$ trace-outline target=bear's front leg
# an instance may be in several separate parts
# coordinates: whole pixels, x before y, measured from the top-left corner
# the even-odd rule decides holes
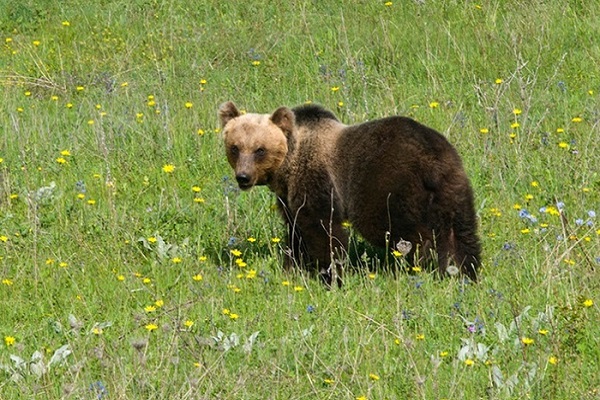
[[[300,215],[296,222],[299,228],[298,231],[302,234],[292,239],[291,244],[296,240],[300,240],[300,251],[304,248],[306,252],[306,256],[301,253],[304,262],[308,261],[310,269],[318,274],[329,288],[335,281],[340,288],[342,284],[343,261],[347,256],[347,248],[349,240],[349,236],[347,231],[342,226],[341,220],[337,220],[332,218],[325,219],[309,215]]]

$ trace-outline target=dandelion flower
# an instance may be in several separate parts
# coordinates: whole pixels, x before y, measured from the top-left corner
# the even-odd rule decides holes
[[[286,280],[284,281],[282,281],[282,285],[285,286],[290,286],[290,282]]]
[[[583,306],[587,308],[592,307],[594,303],[592,299],[587,299],[585,300],[584,300],[582,304],[583,304]]]
[[[192,277],[192,279],[195,281],[201,281],[203,280],[203,276],[201,274],[197,274]]]
[[[144,308],[144,312],[151,313],[156,311],[156,307],[152,305],[149,305]]]
[[[68,103],[64,106],[67,106],[65,107],[69,109],[73,108],[73,104],[72,103]]]
[[[192,200],[196,203],[205,203],[205,199],[201,197],[196,197]]]
[[[117,280],[122,282],[123,281],[125,280],[125,276],[120,274],[121,275],[117,275]]]
[[[271,239],[272,243],[275,243],[276,244],[280,242],[282,240],[278,237],[274,237]]]
[[[330,385],[334,384],[335,381],[334,380],[329,378],[325,378],[323,382],[326,384]]]
[[[526,337],[522,337],[521,340],[522,343],[527,346],[530,345],[534,344],[534,339]]]
[[[551,356],[548,358],[548,362],[552,365],[556,365],[558,362],[558,358],[555,356]]]
[[[7,242],[9,238],[5,235],[0,235],[0,241],[5,243]]]
[[[14,284],[13,280],[6,278],[2,280],[2,284],[8,286],[10,286]]]
[[[5,336],[4,340],[7,347],[12,346],[15,344],[16,340],[13,336]]]
[[[384,6],[389,7],[393,5],[393,2],[389,1],[387,2],[386,3],[385,1]]]
[[[68,263],[64,262],[60,262],[58,265],[59,267],[64,268],[68,267]]]
[[[190,109],[193,107],[193,103],[191,102],[186,102],[185,104],[185,108]]]
[[[242,260],[244,259],[239,258],[235,261],[236,263],[239,268],[243,268],[247,266],[247,263]]]
[[[201,256],[198,258],[200,262],[204,262],[207,261],[207,256]]]
[[[235,313],[230,313],[229,315],[230,319],[235,320],[237,320],[239,317],[239,315]]]
[[[539,329],[538,332],[540,335],[544,335],[544,336],[548,334],[550,332],[546,329]]]
[[[489,129],[487,128],[480,128],[480,130],[479,130],[481,134],[487,134],[489,133]]]
[[[571,121],[575,123],[579,123],[583,121],[584,120],[580,117],[573,117]]]
[[[94,205],[96,204],[96,200],[92,199],[89,199],[87,202],[88,205]]]
[[[495,81],[495,85],[496,84],[498,85],[503,83],[503,80],[501,78],[497,78]]]
[[[63,21],[62,24],[62,26],[67,27],[71,26],[70,25],[70,22],[68,21]]]
[[[56,160],[57,163],[60,164],[66,164],[67,162],[67,160],[66,159],[62,157],[58,157]]]
[[[558,146],[563,149],[567,149],[569,148],[569,144],[566,142],[563,141],[559,142]]]
[[[225,315],[229,315],[231,313],[229,309],[226,308],[222,310],[222,314]]]
[[[300,292],[304,290],[305,289],[301,286],[295,286],[294,289],[295,292]]]
[[[438,108],[439,106],[439,102],[434,101],[429,103],[429,107],[433,109],[434,108]]]
[[[163,172],[168,173],[173,173],[175,170],[175,166],[172,164],[165,164],[162,168]]]
[[[253,62],[252,60],[252,65],[254,66],[258,66],[262,63],[258,60],[254,60]]]
[[[98,327],[95,327],[92,329],[92,333],[95,335],[101,335],[103,332],[102,328]]]
[[[187,320],[184,322],[184,326],[189,329],[190,328],[194,325],[194,322],[190,320]]]
[[[232,249],[230,252],[233,256],[238,257],[240,257],[242,253],[241,252],[240,250],[236,249]]]
[[[257,239],[253,237],[249,237],[248,239],[247,237],[247,241],[251,243],[257,242],[256,241]]]
[[[331,87],[331,91],[334,92],[340,91],[338,90],[340,89],[339,86],[333,86],[335,87]]]
[[[466,359],[465,361],[464,359],[464,364],[467,366],[473,366],[475,364],[474,360],[470,359]]]
[[[447,351],[442,351],[439,353],[440,357],[444,358],[448,356],[449,354],[449,352]]]
[[[380,380],[380,378],[377,374],[371,373],[370,372],[369,377],[371,380],[376,381]]]
[[[171,259],[172,263],[176,263],[175,264],[183,262],[181,261],[183,260],[179,257],[175,257]]]
[[[145,284],[149,284],[151,283],[151,279],[147,277],[146,277],[142,279],[142,282]]]
[[[376,278],[376,274],[374,273],[369,273],[368,276],[369,279],[374,280]]]
[[[425,339],[425,335],[423,334],[418,334],[415,336],[416,340],[423,340]]]
[[[513,114],[516,115],[520,115],[522,112],[522,110],[517,108],[513,109]]]
[[[159,328],[158,327],[157,325],[153,323],[148,323],[150,324],[145,325],[145,329],[149,331],[150,332],[154,331]]]

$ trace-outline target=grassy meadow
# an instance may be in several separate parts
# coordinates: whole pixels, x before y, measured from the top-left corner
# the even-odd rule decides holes
[[[0,399],[599,399],[600,395],[600,158],[600,11],[595,2],[550,0],[546,1],[292,1],[200,2],[153,0],[78,2],[0,0]],[[441,281],[425,270],[393,275],[386,266],[404,263],[392,255],[378,258],[355,236],[352,250],[357,256],[343,288],[330,290],[300,271],[282,271],[284,229],[271,194],[264,187],[240,194],[224,156],[216,112],[219,104],[228,99],[247,111],[265,112],[310,101],[324,105],[349,124],[394,114],[408,115],[443,133],[459,150],[474,188],[483,246],[483,270],[478,285],[452,278]]]

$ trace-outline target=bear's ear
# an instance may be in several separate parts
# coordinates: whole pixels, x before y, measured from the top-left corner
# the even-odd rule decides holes
[[[292,133],[295,123],[295,117],[293,111],[286,107],[280,107],[271,115],[270,120],[287,134],[285,135]]]
[[[220,105],[218,112],[222,127],[224,127],[230,120],[240,116],[240,113],[236,107],[233,102],[229,101]]]

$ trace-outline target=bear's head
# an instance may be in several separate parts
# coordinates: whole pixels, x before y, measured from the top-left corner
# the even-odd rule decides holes
[[[274,174],[281,166],[285,159],[288,152],[288,138],[292,135],[295,123],[294,113],[288,107],[281,107],[272,114],[241,114],[232,102],[225,102],[219,108],[219,116],[222,126],[226,152],[229,163],[235,172],[235,177],[241,190],[247,190],[256,185],[269,185]]]

